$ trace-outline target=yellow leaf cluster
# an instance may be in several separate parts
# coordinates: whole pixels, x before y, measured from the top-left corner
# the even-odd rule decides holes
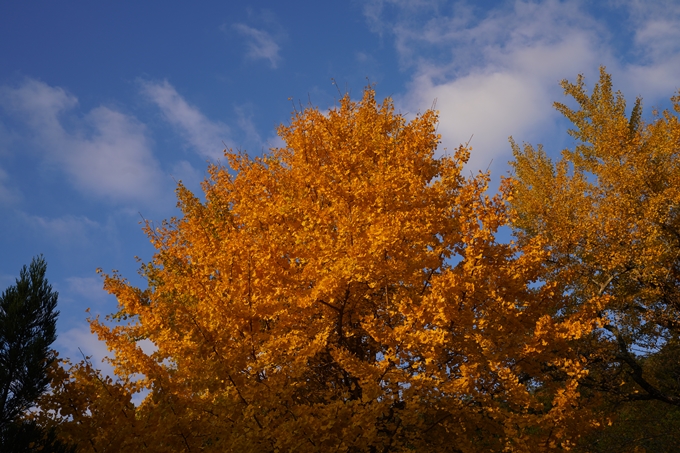
[[[138,290],[117,274],[105,275],[105,289],[118,298],[119,312],[112,317],[114,325],[94,319],[91,327],[116,355],[113,361],[119,382],[102,381],[92,370],[76,365],[55,389],[54,397],[64,404],[77,388],[83,395],[61,414],[65,435],[80,442],[80,451],[110,451],[112,445],[134,451],[212,451],[536,451],[569,447],[589,423],[587,411],[579,411],[579,381],[587,372],[571,344],[594,329],[592,319],[582,313],[564,313],[569,301],[553,284],[535,285],[549,256],[543,237],[529,238],[521,246],[496,243],[497,229],[508,223],[505,201],[510,185],[494,196],[485,195],[489,175],[463,177],[461,171],[470,153],[462,146],[450,157],[435,158],[437,113],[429,110],[410,121],[395,113],[391,99],[378,103],[370,86],[358,102],[346,96],[326,114],[312,107],[294,114],[290,125],[278,130],[286,145],[254,159],[244,153],[226,152],[229,166],[211,165],[202,201],[180,184],[176,190],[182,215],[157,227],[147,222],[145,230],[157,251],[152,261],[140,269],[149,286]],[[149,393],[137,408],[128,404],[130,395],[144,388]],[[138,346],[139,340],[150,340],[157,349],[149,355]]]

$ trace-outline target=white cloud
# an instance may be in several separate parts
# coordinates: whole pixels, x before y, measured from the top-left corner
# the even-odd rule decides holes
[[[680,29],[677,28],[677,21],[665,17],[652,17],[641,23],[640,27],[635,33],[635,42],[636,46],[647,48],[648,56],[656,60],[669,54],[676,54],[680,41]]]
[[[154,342],[148,339],[145,339],[137,341],[137,346],[141,348],[145,355],[150,355],[154,353],[158,350],[158,348]]]
[[[76,363],[83,359],[83,355],[89,358],[94,367],[101,370],[104,375],[114,376],[113,367],[104,359],[110,355],[106,345],[103,341],[98,340],[97,336],[91,333],[89,325],[82,324],[59,334],[54,344],[55,349],[59,352],[60,356],[69,359],[74,363]]]
[[[20,213],[23,218],[26,225],[39,231],[41,236],[45,236],[51,239],[57,244],[62,245],[66,245],[74,243],[83,243],[93,232],[101,229],[101,225],[85,216],[80,216],[66,215],[54,218],[50,218]]]
[[[237,117],[237,124],[241,133],[244,135],[244,139],[248,142],[260,146],[263,144],[262,140],[258,132],[253,119],[254,115],[253,111],[253,107],[250,103],[234,107]]]
[[[82,120],[70,118],[77,127],[73,132],[66,129],[63,117],[78,105],[77,98],[61,88],[53,87],[33,79],[26,79],[18,88],[0,87],[0,104],[11,114],[24,120],[30,131],[33,142],[47,160],[60,166],[68,175],[75,186],[86,194],[92,194],[118,202],[142,201],[146,202],[157,201],[164,178],[152,153],[144,125],[132,117],[106,107],[100,106],[87,113]]]
[[[247,57],[254,60],[263,59],[268,60],[273,68],[277,68],[278,63],[281,59],[279,54],[280,46],[268,32],[251,27],[244,24],[237,23],[232,27],[243,36],[247,38],[247,49],[248,47]]]
[[[224,143],[229,144],[229,127],[222,123],[211,121],[194,106],[190,105],[176,90],[168,81],[158,82],[146,82],[141,82],[142,92],[159,107],[166,120],[179,130],[181,134],[190,146],[195,149],[198,154],[215,161],[223,156]]]
[[[114,297],[107,293],[103,288],[103,282],[101,278],[91,277],[71,277],[66,278],[67,288],[69,295],[78,297],[84,301],[85,305],[95,303],[93,304],[99,305],[103,304],[108,300],[114,300]]]
[[[667,99],[680,88],[678,77],[680,70],[680,3],[675,1],[661,0],[657,2],[644,2],[639,0],[625,1],[622,7],[627,9],[629,16],[629,26],[633,31],[633,39],[631,52],[636,56],[633,61],[621,62],[621,76],[623,87],[626,92],[631,91],[636,95],[641,95],[648,101],[656,102]]]
[[[670,56],[677,55],[680,50],[680,29],[677,24],[680,19],[680,4],[673,0],[661,0],[653,2],[633,0],[624,5],[629,11],[634,33],[634,44],[646,53],[653,61]]]
[[[440,113],[440,123],[437,131],[444,137],[442,147],[451,150],[471,139],[470,145],[474,148],[469,165],[473,169],[485,169],[491,162],[494,157],[507,153],[509,135],[522,133],[526,123],[534,124],[542,115],[541,104],[545,103],[543,93],[538,92],[518,74],[497,72],[488,74],[474,74],[443,84],[434,84],[428,74],[423,74],[414,81],[414,90],[411,94],[414,104],[426,99],[437,99],[436,107]]]
[[[425,24],[421,34],[415,30],[405,31],[405,23],[398,24],[402,38],[397,45],[404,49],[402,53],[415,67],[415,74],[407,94],[400,100],[408,110],[425,110],[436,98],[436,107],[440,112],[439,132],[442,136],[442,147],[451,150],[471,139],[473,150],[468,166],[471,170],[486,169],[492,161],[503,166],[510,156],[508,137],[512,135],[520,141],[540,137],[540,131],[550,131],[556,116],[551,103],[561,97],[558,83],[561,78],[596,69],[600,57],[607,53],[599,48],[598,28],[574,6],[554,2],[534,3],[516,2],[511,10],[496,10],[477,21],[468,13],[452,17],[440,17]],[[439,54],[449,55],[443,62],[416,57],[426,53],[419,50],[422,46],[440,48]]]
[[[0,167],[0,205],[6,205],[11,204],[21,199],[21,195],[20,191],[16,188],[11,186],[9,182],[9,176],[5,170]]]
[[[668,4],[658,8],[647,8],[649,2],[627,1],[618,6],[627,10],[631,19],[617,29],[590,14],[585,3],[552,0],[505,2],[490,10],[477,9],[471,2],[447,3],[423,0],[416,5],[398,0],[374,0],[365,9],[365,15],[373,30],[382,34],[391,32],[404,69],[414,71],[407,93],[395,100],[402,111],[422,111],[430,107],[434,99],[440,114],[439,131],[442,135],[442,146],[450,150],[465,142],[474,134],[471,144],[474,149],[468,166],[471,170],[485,169],[491,160],[504,165],[511,157],[508,135],[519,141],[552,141],[560,116],[552,107],[553,101],[564,101],[559,81],[565,78],[573,81],[579,73],[585,74],[590,87],[597,81],[597,66],[604,64],[614,77],[614,83],[632,100],[637,93],[652,101],[662,95],[667,99],[677,88],[680,69],[680,7]],[[622,60],[613,43],[622,33],[628,33],[635,48],[625,50],[637,60]]]
[[[59,334],[53,346],[59,353],[62,358],[67,358],[73,363],[77,363],[87,358],[94,368],[100,370],[103,376],[109,376],[115,379],[115,374],[114,369],[109,360],[113,355],[108,349],[105,342],[99,340],[97,335],[93,334],[89,326],[84,323]],[[151,341],[147,339],[136,342],[145,354],[150,355],[154,353],[157,349],[156,345]],[[135,405],[139,405],[149,392],[146,389],[132,396],[132,401]],[[142,376],[132,376],[133,380]]]
[[[264,141],[264,146],[268,149],[272,149],[283,148],[287,147],[287,143],[276,133],[275,133],[271,135]]]
[[[0,104],[11,113],[21,115],[31,127],[45,137],[49,137],[61,142],[66,140],[66,132],[60,122],[59,115],[68,110],[75,108],[78,103],[77,99],[59,87],[53,88],[38,80],[27,78],[18,88],[0,87]],[[51,148],[49,152],[55,152]]]
[[[196,196],[201,197],[202,193],[201,182],[205,179],[206,173],[198,170],[188,161],[183,160],[174,164],[172,170],[171,174],[175,180],[179,182],[181,181],[184,186],[193,192]]]

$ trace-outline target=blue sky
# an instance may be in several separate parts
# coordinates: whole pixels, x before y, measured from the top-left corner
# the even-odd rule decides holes
[[[507,138],[511,135],[519,142],[543,143],[552,155],[570,144],[565,123],[552,108],[552,101],[564,101],[558,81],[582,73],[591,88],[599,65],[605,65],[629,101],[642,95],[647,114],[653,106],[664,108],[680,86],[680,3],[672,1],[502,1],[374,0],[341,2],[207,1],[198,2],[146,1],[40,1],[0,3],[0,281],[0,290],[13,283],[23,265],[42,252],[48,263],[48,278],[60,295],[57,349],[65,356],[79,359],[78,347],[98,361],[106,351],[90,334],[85,309],[104,314],[116,311],[116,300],[104,292],[95,268],[118,271],[138,285],[136,256],[148,261],[154,251],[138,225],[143,218],[159,222],[175,214],[174,182],[180,180],[197,192],[208,162],[220,159],[224,145],[256,155],[280,144],[274,129],[289,121],[293,103],[330,108],[339,97],[337,87],[358,97],[368,81],[375,84],[379,99],[391,95],[399,112],[412,116],[434,105],[440,112],[441,153],[473,138],[470,170],[490,168],[496,179],[507,172],[511,153]]]

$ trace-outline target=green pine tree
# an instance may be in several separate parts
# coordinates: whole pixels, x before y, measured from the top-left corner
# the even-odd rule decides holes
[[[53,291],[45,277],[46,265],[45,259],[41,256],[33,259],[29,268],[23,267],[15,284],[7,288],[0,297],[0,447],[1,452],[28,451],[69,451],[55,439],[54,433],[50,431],[46,432],[33,422],[22,418],[27,410],[33,406],[35,401],[47,389],[49,382],[48,370],[57,355],[49,348],[56,338],[56,322],[58,314],[56,308],[58,293]]]

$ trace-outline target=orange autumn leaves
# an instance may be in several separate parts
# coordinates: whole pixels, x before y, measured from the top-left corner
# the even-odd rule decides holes
[[[551,175],[551,162],[537,160],[546,174],[528,176],[535,154],[518,152],[517,179],[507,180],[498,195],[486,195],[488,175],[464,177],[461,172],[470,152],[462,146],[451,156],[435,157],[437,113],[430,110],[410,121],[395,113],[391,99],[378,103],[370,86],[357,103],[346,96],[327,115],[312,107],[295,113],[289,126],[279,127],[285,146],[253,159],[244,153],[227,152],[228,166],[210,165],[202,201],[180,184],[177,193],[182,215],[155,227],[149,222],[144,228],[156,250],[153,260],[140,268],[149,286],[138,290],[117,274],[105,275],[105,289],[117,297],[120,310],[107,322],[92,320],[92,329],[113,350],[118,383],[104,380],[84,364],[59,375],[50,402],[63,437],[79,444],[79,451],[419,451],[537,451],[574,446],[580,435],[599,424],[596,416],[582,401],[580,384],[589,376],[588,357],[582,349],[607,322],[603,315],[612,296],[605,292],[589,293],[576,305],[568,281],[547,265],[562,256],[552,243],[562,230],[543,231],[531,222],[543,200],[518,188],[523,180]],[[514,221],[526,232],[517,245],[496,242],[497,229]],[[140,389],[149,392],[136,408],[128,399]],[[141,340],[150,341],[156,350],[148,355],[138,346]],[[571,205],[552,208],[558,214]]]

